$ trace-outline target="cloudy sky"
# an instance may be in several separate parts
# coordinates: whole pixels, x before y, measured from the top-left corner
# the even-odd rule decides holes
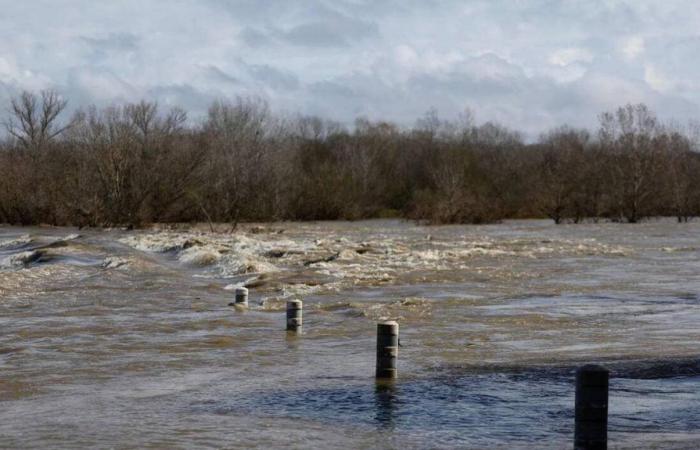
[[[72,106],[152,99],[163,105],[181,105],[195,118],[202,115],[213,98],[254,95],[266,98],[276,110],[320,115],[350,124],[356,116],[387,119],[408,126],[433,106],[446,119],[469,107],[480,121],[495,120],[534,135],[552,126],[567,123],[579,126],[595,126],[597,113],[628,102],[647,102],[660,116],[684,121],[700,116],[700,10],[695,0],[315,0],[21,0],[0,0],[0,102],[23,89],[55,88],[70,100]]]

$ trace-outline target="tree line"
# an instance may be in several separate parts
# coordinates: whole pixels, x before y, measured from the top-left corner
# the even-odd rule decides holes
[[[468,112],[455,120],[443,120],[432,110],[408,129],[388,122],[357,119],[352,128],[319,117],[275,115],[263,100],[248,98],[214,102],[204,119],[194,124],[179,107],[165,111],[152,101],[101,108],[87,107],[65,118],[67,102],[52,90],[38,93],[25,92],[10,101],[0,150],[0,223],[136,227],[155,222],[218,222],[357,219],[380,217],[401,217],[431,223],[487,223],[509,218],[549,217],[557,223],[605,220],[635,223],[652,216],[672,216],[684,222],[700,213],[700,154],[696,152],[698,129],[663,123],[644,105],[627,105],[600,115],[600,127],[593,131],[565,126],[546,132],[535,143],[526,143],[519,132],[495,123],[477,124]]]

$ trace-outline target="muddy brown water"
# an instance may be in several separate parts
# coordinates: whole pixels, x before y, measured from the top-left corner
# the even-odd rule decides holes
[[[514,221],[496,225],[424,227],[405,222],[383,221],[246,225],[233,232],[209,233],[202,229],[125,231],[0,227],[0,448],[558,448],[570,446],[573,427],[573,371],[578,365],[597,361],[612,368],[609,436],[612,448],[693,448],[700,439],[700,247],[700,223],[678,224],[663,219],[637,225],[593,224],[556,226],[544,221]],[[399,380],[391,386],[376,385],[373,378],[375,322],[388,317],[401,322]],[[293,298],[304,300],[304,332],[298,336],[285,333],[285,300]],[[238,285],[250,287],[250,306],[246,311],[228,306]]]

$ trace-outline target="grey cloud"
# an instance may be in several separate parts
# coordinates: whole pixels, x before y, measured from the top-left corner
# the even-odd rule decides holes
[[[351,84],[352,78],[345,78],[334,81],[323,81],[311,84],[308,88],[310,93],[322,96],[344,97],[348,99],[357,97],[357,92],[351,88]]]
[[[280,70],[268,65],[254,65],[249,68],[250,73],[254,78],[254,79],[262,82],[274,89],[285,90],[296,90],[300,85],[298,78],[292,73]]]
[[[328,24],[319,22],[315,23],[310,23],[297,26],[282,34],[282,38],[293,44],[302,46],[313,47],[340,47],[349,45],[348,39]]]
[[[175,107],[180,107],[185,109],[193,120],[202,116],[211,104],[214,98],[210,93],[204,92],[188,84],[181,85],[170,85],[153,87],[147,91],[146,97],[157,101],[159,105],[166,108]]]
[[[243,22],[252,21],[269,21],[271,17],[276,18],[297,11],[299,6],[296,2],[287,0],[266,0],[262,1],[258,0],[203,0],[203,3],[207,3],[213,11],[227,14],[235,20]],[[312,7],[318,2],[310,1],[304,7]]]
[[[230,84],[236,84],[241,83],[239,79],[227,73],[215,65],[210,65],[205,68],[206,76],[219,82]]]
[[[691,0],[637,1],[534,0],[515,2],[508,0],[388,0],[379,2],[370,0],[204,0],[196,2],[125,0],[116,3],[69,0],[61,21],[57,21],[48,0],[32,2],[8,2],[0,21],[0,102],[23,89],[58,88],[74,106],[139,100],[142,96],[168,104],[178,102],[195,116],[202,115],[213,98],[260,94],[270,101],[273,108],[325,115],[349,124],[358,115],[391,120],[407,126],[433,106],[449,117],[470,106],[481,120],[496,120],[533,133],[566,122],[576,126],[595,126],[597,113],[627,102],[645,101],[663,116],[674,116],[683,121],[697,116],[700,101],[700,64],[695,60],[700,47],[697,29],[700,11]]]
[[[289,44],[297,46],[313,48],[324,48],[345,47],[355,45],[370,39],[375,39],[379,37],[379,26],[373,21],[351,16],[332,8],[321,5],[310,9],[305,21],[294,20],[295,24],[272,26],[268,24],[259,27],[247,26],[240,31],[238,36],[245,44],[253,48],[259,48],[271,45],[282,45]]]
[[[699,113],[697,106],[678,97],[660,96],[642,82],[611,76],[589,76],[571,83],[561,83],[543,76],[527,76],[518,66],[510,64],[491,55],[485,55],[456,66],[450,72],[437,75],[425,73],[416,74],[403,83],[389,84],[381,81],[378,75],[352,75],[312,85],[308,88],[313,102],[309,107],[347,124],[360,115],[376,119],[390,117],[402,124],[409,124],[434,106],[443,116],[455,117],[466,108],[476,110],[479,120],[499,122],[522,129],[529,138],[534,138],[544,129],[567,123],[577,126],[596,127],[599,113],[628,101],[643,101],[660,110],[682,111],[686,115]],[[609,83],[611,91],[627,89],[629,99],[622,102],[609,96],[604,88]],[[333,108],[338,104],[346,105],[346,109]],[[602,90],[604,95],[591,95]]]
[[[121,32],[119,33],[110,33],[103,37],[98,37],[82,36],[78,38],[93,47],[104,50],[133,51],[137,49],[140,41],[139,37],[130,33]]]
[[[82,36],[77,39],[88,47],[88,54],[87,58],[95,64],[109,62],[111,58],[126,54],[134,54],[139,48],[141,38],[135,35],[130,33],[119,32],[121,33],[110,33],[104,36],[97,37],[89,36]]]
[[[302,24],[294,27],[284,32],[283,37],[294,44],[311,47],[332,47],[349,46],[363,40],[379,37],[379,28],[375,23],[347,16],[332,10],[325,10],[322,15],[322,20]]]
[[[99,106],[104,106],[113,102],[124,102],[135,101],[139,98],[141,93],[138,88],[123,79],[109,69],[94,67],[76,67],[69,70],[64,84],[53,86],[59,90],[63,96],[69,100],[69,105],[74,108],[90,104],[95,104]]]
[[[249,27],[245,27],[239,34],[239,38],[248,46],[254,48],[258,48],[263,47],[272,43],[273,41],[271,38],[270,33],[257,29]]]

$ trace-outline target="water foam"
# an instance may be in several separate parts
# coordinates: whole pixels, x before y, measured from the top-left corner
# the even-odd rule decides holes
[[[42,255],[42,252],[37,250],[33,250],[29,251],[25,251],[14,254],[6,257],[0,261],[0,268],[9,269],[14,269],[21,268],[25,267],[39,259]]]

